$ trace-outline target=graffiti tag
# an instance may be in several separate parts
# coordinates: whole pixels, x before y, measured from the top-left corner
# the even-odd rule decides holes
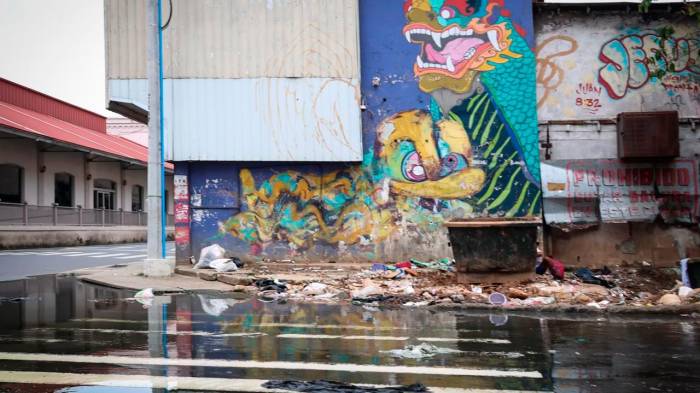
[[[564,72],[554,59],[558,57],[564,57],[576,51],[578,47],[578,42],[569,36],[561,35],[557,35],[546,39],[536,48],[535,53],[537,61],[537,85],[543,91],[538,99],[537,106],[540,107],[547,99],[550,93],[556,89],[562,82],[564,78]]]
[[[681,73],[700,74],[700,65],[698,61],[698,55],[699,39],[673,38],[667,39],[661,46],[662,40],[659,36],[652,34],[645,35],[629,35],[611,40],[604,44],[600,50],[599,59],[605,64],[599,71],[599,81],[605,88],[609,96],[614,99],[620,99],[624,97],[629,89],[639,89],[648,83],[656,71],[662,70],[676,74]]]
[[[589,82],[587,83],[579,83],[576,92],[577,96],[575,102],[576,106],[584,109],[593,114],[597,113],[600,108],[602,108],[600,97],[602,91],[602,87]]]

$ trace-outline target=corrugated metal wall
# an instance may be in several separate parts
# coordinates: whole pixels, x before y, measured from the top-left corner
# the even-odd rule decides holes
[[[164,33],[164,70],[166,78],[246,78],[269,77],[325,77],[358,78],[358,12],[357,1],[335,0],[172,0],[172,18]],[[137,79],[146,77],[145,18],[145,2],[141,0],[105,0],[107,53],[107,78],[112,79]],[[167,20],[170,13],[170,2],[163,0],[163,20]]]
[[[233,161],[362,161],[360,106],[358,1],[351,0],[172,0],[172,17],[164,32],[165,114],[165,159],[177,161],[206,160]],[[110,100],[147,109],[145,39],[145,2],[141,0],[105,0],[108,94]],[[171,10],[169,1],[163,0],[163,20],[167,21]]]

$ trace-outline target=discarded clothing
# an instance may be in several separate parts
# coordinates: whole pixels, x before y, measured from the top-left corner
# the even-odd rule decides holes
[[[271,380],[261,385],[265,388],[270,389],[286,390],[300,392],[327,393],[390,393],[413,392],[430,392],[423,384],[417,384],[402,386],[388,387],[375,387],[361,386],[339,382],[323,380],[302,381],[284,380]]]
[[[607,288],[611,288],[615,287],[615,284],[611,282],[595,276],[591,270],[586,268],[580,268],[573,274],[580,279],[585,283],[599,285],[603,286]]]
[[[564,279],[565,275],[565,267],[563,262],[554,258],[550,257],[543,257],[542,261],[536,268],[536,273],[542,275],[548,270],[553,277],[560,280]]]
[[[431,358],[438,354],[460,353],[462,351],[454,349],[437,347],[433,345],[425,343],[418,345],[409,345],[402,349],[398,349],[381,351],[380,352],[389,354],[393,357],[411,359],[416,359]]]
[[[424,262],[419,260],[413,259],[410,260],[411,264],[415,265],[416,267],[447,271],[449,272],[454,271],[454,262],[448,258],[443,258],[438,260],[429,262]]]
[[[379,295],[370,295],[372,296],[362,297],[353,297],[352,301],[355,303],[369,303],[382,302],[393,298],[393,296]]]
[[[413,267],[412,263],[407,261],[403,261],[405,262],[400,262],[395,264],[396,267],[404,269],[409,268],[409,269]]]
[[[388,267],[383,264],[379,263],[374,263],[371,267],[371,271],[375,272],[380,271],[384,271],[389,270],[386,268]]]
[[[281,293],[287,291],[287,284],[279,280],[266,279],[262,279],[255,282],[256,287],[261,291],[269,291],[273,290],[278,292],[276,293]]]

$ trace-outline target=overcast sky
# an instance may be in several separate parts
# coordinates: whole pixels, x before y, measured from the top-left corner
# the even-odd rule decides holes
[[[0,76],[42,92],[104,115],[117,116],[105,110],[105,72],[103,18],[103,0],[0,0]]]

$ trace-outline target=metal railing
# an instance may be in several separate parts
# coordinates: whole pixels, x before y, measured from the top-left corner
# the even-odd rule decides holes
[[[122,210],[94,209],[85,209],[80,206],[74,207],[65,207],[56,205],[50,206],[42,206],[0,202],[0,225],[48,225],[55,226],[59,225],[92,226],[147,226],[147,213],[142,211],[131,212]],[[174,222],[173,215],[166,215],[166,226],[172,226]]]

